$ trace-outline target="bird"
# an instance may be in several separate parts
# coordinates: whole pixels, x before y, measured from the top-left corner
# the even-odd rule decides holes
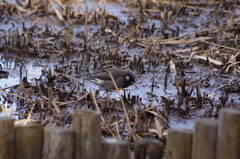
[[[118,88],[119,89],[123,89],[129,86],[134,85],[136,88],[137,86],[135,82],[135,78],[133,74],[129,72],[125,72],[119,69],[115,68],[114,69],[110,69],[110,71],[115,82]],[[89,81],[98,85],[101,90],[105,90],[106,92],[111,91],[115,91],[116,89],[116,88],[111,78],[111,77],[108,72],[104,72],[102,73],[96,74],[86,79]]]

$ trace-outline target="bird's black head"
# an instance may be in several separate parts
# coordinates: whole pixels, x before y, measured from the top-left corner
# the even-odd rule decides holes
[[[136,86],[135,82],[135,78],[132,73],[128,72],[125,72],[125,87],[127,87],[131,85],[132,85]]]

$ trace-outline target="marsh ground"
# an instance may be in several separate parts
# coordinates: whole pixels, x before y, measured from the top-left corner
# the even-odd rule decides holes
[[[20,124],[27,120],[27,124],[40,124],[45,126],[54,125],[71,127],[71,120],[74,109],[100,109],[103,119],[103,135],[108,136],[112,133],[120,134],[124,137],[130,137],[125,124],[127,119],[131,121],[134,132],[133,136],[137,138],[141,136],[161,137],[162,130],[179,127],[193,129],[195,121],[201,118],[217,118],[219,110],[224,107],[239,107],[239,38],[239,21],[240,7],[238,1],[157,1],[153,0],[147,1],[128,0],[118,1],[73,1],[69,2],[48,0],[42,1],[33,0],[26,5],[21,0],[9,2],[5,1],[0,2],[1,11],[0,16],[0,39],[1,75],[0,84],[2,115],[13,115],[16,120],[16,124]],[[122,105],[118,92],[112,92],[109,100],[103,91],[97,92],[98,87],[84,79],[94,73],[102,72],[112,67],[116,67],[130,71],[136,76],[138,89],[129,86],[125,92],[121,91],[127,111],[127,118]],[[111,126],[111,132],[104,128],[105,123]],[[94,97],[97,102],[92,102]]]

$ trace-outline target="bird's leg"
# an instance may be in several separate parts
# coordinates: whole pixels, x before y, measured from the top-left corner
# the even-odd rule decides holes
[[[108,93],[108,91],[106,91],[106,97],[107,101],[110,101],[110,97]]]
[[[96,97],[100,97],[99,96],[100,89],[95,91]]]
[[[126,90],[128,89],[120,88],[119,86],[118,90],[128,91]],[[117,89],[113,90],[116,91],[117,91]]]

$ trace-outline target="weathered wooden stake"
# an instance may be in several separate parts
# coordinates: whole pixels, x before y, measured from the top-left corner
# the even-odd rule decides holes
[[[195,123],[195,129],[193,135],[193,142],[192,159],[215,159],[216,157],[217,136],[217,128],[218,122],[217,120],[207,119],[201,119]]]
[[[217,148],[217,159],[239,159],[240,157],[240,110],[238,109],[221,109],[220,112],[219,120],[217,142],[218,143]]]
[[[135,144],[135,159],[162,159],[164,151],[163,153],[163,151],[164,147],[162,142],[156,139],[144,138],[146,139],[137,140]]]
[[[14,159],[15,149],[15,141],[14,124],[14,120],[13,118],[5,117],[0,117],[0,159]]]
[[[43,128],[40,126],[18,126],[20,127],[16,127],[16,159],[41,159],[42,157],[43,138]]]
[[[192,143],[192,137],[193,133],[191,130],[185,129],[170,129],[168,132],[166,148],[166,158],[169,159],[191,159]]]
[[[97,111],[85,110],[75,110],[74,114],[73,115],[73,129],[75,137],[74,140],[74,155],[75,159],[98,159],[100,158],[101,140],[101,124],[100,113],[96,112]]]
[[[73,157],[73,133],[72,129],[65,128],[59,127],[48,127],[50,128],[45,128],[44,133],[44,158],[47,159],[72,159]]]
[[[108,138],[110,139],[103,140],[102,143],[101,155],[101,159],[128,159],[129,157],[129,150],[130,150],[129,146],[129,142],[127,141],[122,140],[117,138]]]

